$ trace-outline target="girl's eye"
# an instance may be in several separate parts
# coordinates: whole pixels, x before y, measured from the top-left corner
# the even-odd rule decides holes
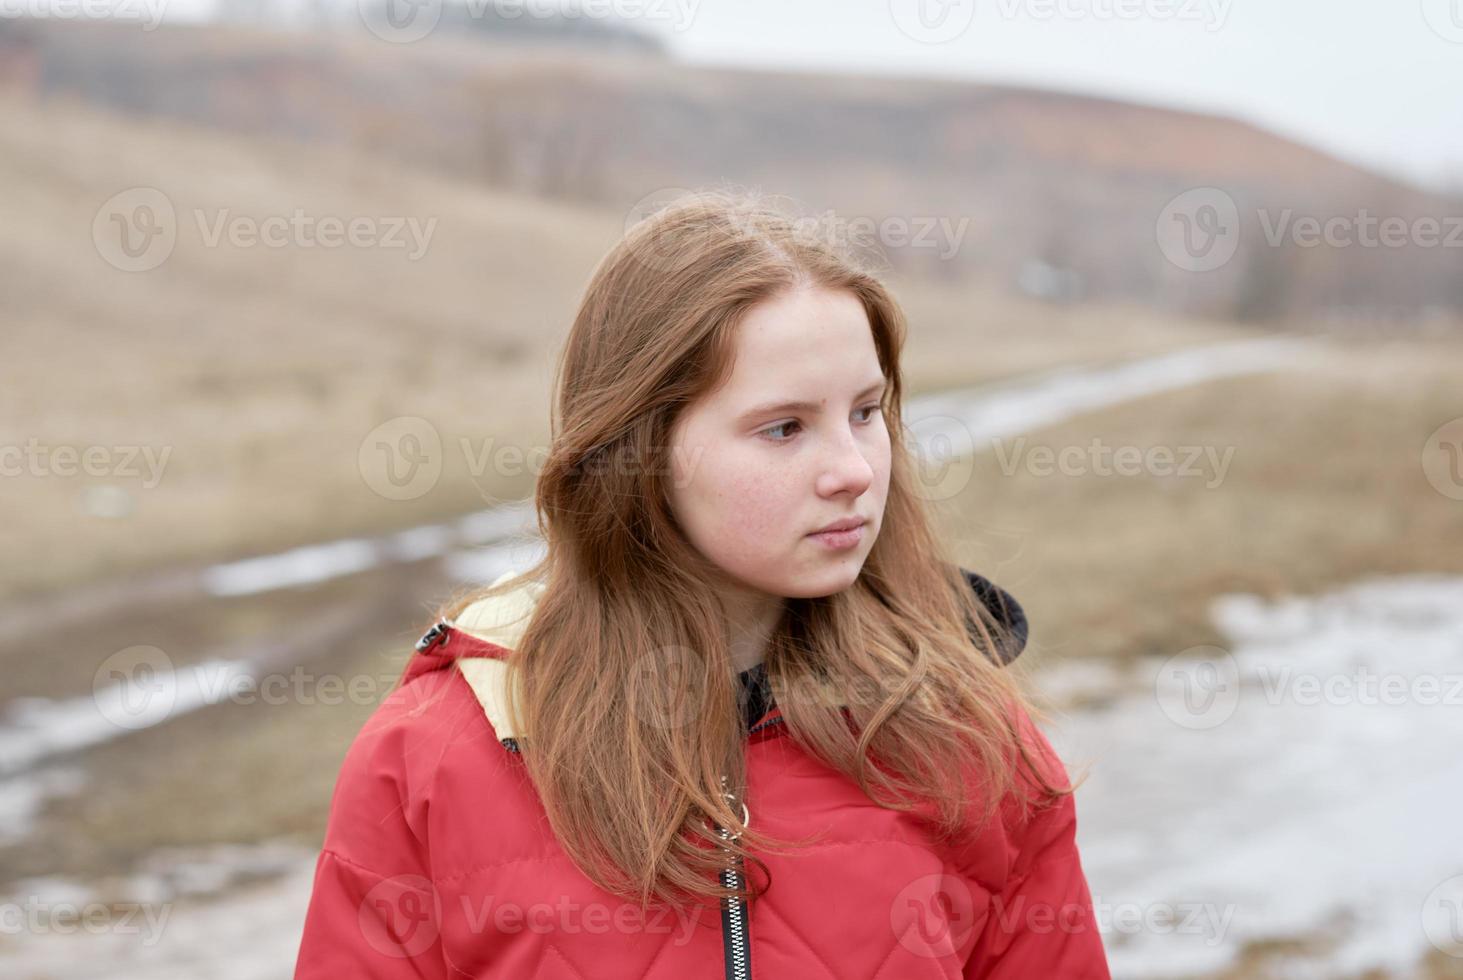
[[[763,430],[763,434],[767,435],[789,427],[798,425],[797,421],[788,421]],[[784,438],[779,438],[773,437],[771,441],[778,442],[788,441]]]
[[[800,425],[797,421],[793,420],[764,429],[761,434],[768,437],[774,442],[787,442],[788,438],[779,438],[772,434],[784,429]],[[867,422],[872,421],[872,415],[881,412],[882,405],[878,403],[861,408],[855,411],[869,413],[862,421]]]

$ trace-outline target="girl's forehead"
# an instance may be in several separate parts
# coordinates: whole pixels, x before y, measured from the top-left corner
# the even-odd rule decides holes
[[[776,306],[756,308],[737,328],[726,388],[741,391],[759,389],[761,395],[777,395],[776,388],[825,380],[839,387],[849,380],[857,383],[871,370],[878,370],[879,361],[871,327],[861,304],[849,293],[833,293],[841,302],[831,306],[789,308]]]

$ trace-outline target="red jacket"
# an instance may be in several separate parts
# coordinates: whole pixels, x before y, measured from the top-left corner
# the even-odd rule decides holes
[[[752,977],[899,980],[966,978],[1109,978],[1108,968],[1077,849],[1073,797],[1025,814],[1008,799],[980,837],[953,847],[939,843],[914,814],[886,810],[866,799],[855,784],[801,750],[773,705],[746,738],[750,824],[784,840],[823,830],[817,842],[788,854],[758,854],[773,875],[766,895],[752,904],[724,902],[720,911],[641,911],[597,887],[562,853],[527,777],[504,711],[504,664],[538,593],[523,588],[501,599],[476,604],[423,637],[398,686],[375,712],[347,752],[336,786],[297,961],[296,980],[406,980],[411,977],[540,980],[680,980]],[[1018,654],[1026,623],[1012,597],[968,571],[967,580],[1014,627]],[[1027,742],[1061,779],[1062,766],[1040,730],[1024,718]]]

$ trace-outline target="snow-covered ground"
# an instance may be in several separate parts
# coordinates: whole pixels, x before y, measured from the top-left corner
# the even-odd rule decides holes
[[[29,880],[0,900],[0,975],[15,980],[200,980],[286,980],[292,973],[313,877],[316,854],[288,843],[255,844],[156,853],[132,877],[88,886],[56,878]]]
[[[1073,767],[1090,764],[1088,781],[1078,790],[1079,841],[1116,976],[1168,978],[1220,970],[1249,941],[1281,937],[1315,937],[1326,954],[1287,968],[1287,976],[1348,977],[1375,966],[1405,977],[1433,947],[1463,955],[1463,578],[1418,576],[1371,580],[1321,596],[1266,602],[1244,594],[1221,597],[1213,606],[1213,618],[1229,639],[1225,648],[1200,647],[1122,674],[1081,665],[1051,672],[1050,683],[1066,697],[1085,690],[1100,706],[1071,712],[1051,725],[1052,740]]]

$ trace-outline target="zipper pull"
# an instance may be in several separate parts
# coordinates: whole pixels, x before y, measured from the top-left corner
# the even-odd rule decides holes
[[[415,651],[424,652],[440,642],[440,645],[445,646],[450,638],[446,633],[451,624],[445,618],[435,624],[415,643]]]
[[[721,775],[721,782],[724,798],[729,803],[737,803],[736,797],[728,791],[728,779],[727,775]],[[750,812],[744,799],[741,803],[743,829],[750,826]],[[727,830],[725,835],[731,839],[738,839],[741,835],[740,831],[734,834]]]

